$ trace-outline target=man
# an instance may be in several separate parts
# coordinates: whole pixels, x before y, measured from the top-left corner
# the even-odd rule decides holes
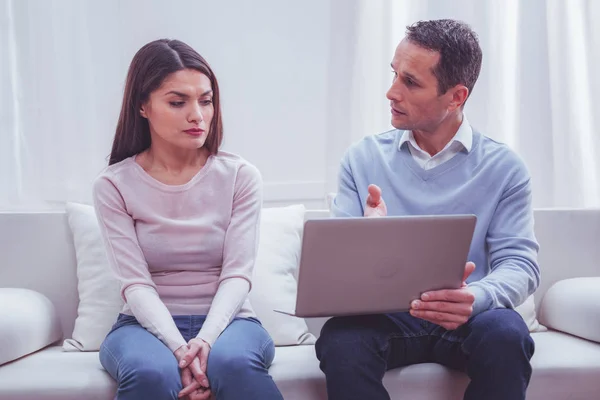
[[[385,371],[396,367],[425,362],[434,362],[467,372],[471,380],[464,397],[469,400],[524,400],[531,373],[530,360],[534,351],[534,345],[524,321],[514,309],[536,290],[540,279],[537,257],[538,245],[534,236],[530,177],[520,158],[505,146],[485,137],[471,127],[463,113],[463,107],[472,90],[480,72],[482,54],[476,34],[464,23],[452,19],[419,22],[407,28],[406,36],[397,47],[392,62],[393,82],[387,94],[391,107],[392,125],[397,129],[363,139],[348,150],[341,163],[339,189],[331,207],[334,216],[362,216],[454,214],[476,214],[478,219],[464,275],[465,283],[461,289],[432,291],[415,300],[407,313],[332,318],[324,326],[316,346],[321,368],[326,375],[329,400],[375,399],[390,399],[382,383]]]

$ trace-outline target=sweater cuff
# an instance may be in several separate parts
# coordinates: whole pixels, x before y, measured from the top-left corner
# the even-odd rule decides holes
[[[210,347],[212,348],[215,342],[220,335],[221,333],[214,326],[213,329],[209,330],[202,330],[197,334],[196,338],[200,339],[209,344]]]
[[[491,295],[481,286],[476,282],[468,285],[469,290],[474,294],[475,298],[473,305],[473,311],[470,317],[473,317],[484,311],[488,310],[492,308],[493,302]]]
[[[163,341],[166,345],[173,353],[181,347],[187,345],[187,341],[186,343],[185,340],[182,336],[178,337],[175,334],[175,337],[171,338],[163,338]]]

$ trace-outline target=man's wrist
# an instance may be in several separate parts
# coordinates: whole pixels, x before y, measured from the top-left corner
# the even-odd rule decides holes
[[[471,317],[478,315],[478,314],[491,308],[492,304],[492,299],[488,292],[480,285],[476,283],[472,283],[467,286],[468,290],[472,292],[475,298],[473,305],[473,311]]]

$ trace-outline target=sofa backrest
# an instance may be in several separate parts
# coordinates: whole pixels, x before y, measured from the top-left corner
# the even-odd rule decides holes
[[[75,251],[72,237],[65,212],[58,212],[0,213],[0,287],[19,287],[35,290],[47,296],[54,303],[60,318],[64,338],[71,337],[77,312],[78,300]]]
[[[70,337],[77,313],[78,298],[77,289],[76,262],[73,242],[65,212],[13,213],[0,213],[0,287],[18,287],[27,288],[41,292],[51,300],[57,308],[65,337]],[[535,211],[535,232],[540,245],[539,261],[542,272],[542,283],[535,295],[538,307],[546,290],[556,281],[573,277],[600,276],[600,210],[543,209]],[[325,211],[307,211],[306,218],[325,217],[329,214]],[[310,325],[320,326],[319,321],[308,321]],[[543,315],[540,320],[543,324]]]

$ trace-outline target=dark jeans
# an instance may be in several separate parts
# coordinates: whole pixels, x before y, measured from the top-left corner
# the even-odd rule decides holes
[[[153,399],[157,400],[178,399],[177,395],[182,388],[180,374],[176,359],[171,350],[152,334],[142,327],[134,317],[121,314],[101,346],[99,356],[102,365],[118,383],[117,400],[126,400]],[[208,355],[207,374],[213,395],[219,400],[255,399],[260,400],[283,400],[280,393],[268,371],[275,354],[275,349],[271,338],[259,321],[253,318],[242,319],[236,317],[216,341]],[[186,341],[196,336],[205,320],[205,316],[174,316],[174,321]]]
[[[406,313],[331,318],[324,326],[315,348],[321,367],[326,376],[329,400],[386,400],[391,398],[381,382],[386,370],[418,363],[433,362],[466,372],[471,380],[464,396],[464,400],[524,400],[532,370],[529,362],[534,352],[534,343],[521,316],[512,309],[497,309],[484,312],[472,318],[464,325],[453,331],[448,331],[437,325],[414,317]]]

